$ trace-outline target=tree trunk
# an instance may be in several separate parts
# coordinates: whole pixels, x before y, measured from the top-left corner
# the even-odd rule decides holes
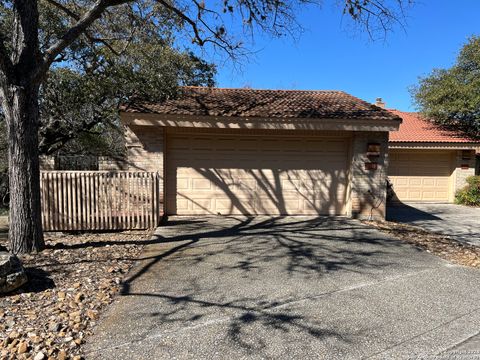
[[[3,107],[6,119],[9,145],[8,146],[9,172],[10,205],[9,224],[9,233],[10,249],[12,253],[25,253],[41,251],[44,247],[44,243],[41,219],[39,162],[38,139],[39,117],[38,95],[39,91],[38,85],[30,85],[24,86],[11,85],[7,94],[3,93]]]

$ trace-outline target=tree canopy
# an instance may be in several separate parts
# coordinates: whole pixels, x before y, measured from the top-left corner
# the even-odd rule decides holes
[[[44,248],[41,214],[39,167],[39,135],[42,91],[48,91],[48,86],[42,87],[49,75],[49,70],[64,67],[87,74],[103,73],[111,53],[121,59],[127,49],[139,44],[148,43],[145,39],[161,39],[167,44],[193,44],[203,46],[207,51],[220,50],[233,58],[244,50],[245,31],[253,34],[258,30],[277,36],[295,33],[301,25],[297,20],[298,10],[312,4],[320,6],[321,0],[227,0],[207,3],[202,0],[5,0],[0,2],[0,97],[8,135],[8,150],[10,197],[10,217],[9,238],[12,252],[16,253],[38,251]],[[379,29],[386,32],[403,17],[404,6],[409,5],[414,0],[346,0],[336,2],[344,14],[371,34]]]
[[[416,103],[423,114],[445,128],[461,132],[474,139],[480,139],[480,36],[472,36],[462,48],[454,65],[447,69],[435,69],[427,76],[420,78],[419,84],[411,89]]]
[[[80,154],[85,151],[91,154],[112,155],[119,155],[120,147],[123,143],[118,111],[121,104],[127,104],[133,97],[154,102],[174,95],[179,85],[213,86],[214,82],[215,67],[190,53],[175,50],[171,45],[149,41],[128,48],[121,56],[115,56],[108,52],[104,55],[97,55],[97,59],[101,56],[104,63],[100,69],[93,70],[88,68],[80,70],[67,67],[55,68],[49,72],[47,80],[41,88],[40,97],[40,153],[51,154],[61,149],[74,139],[74,144],[69,144],[70,152]]]
[[[132,97],[141,98],[147,101],[157,101],[169,96],[174,96],[177,86],[186,85],[212,86],[214,82],[215,66],[204,61],[190,51],[175,48],[173,30],[174,24],[167,22],[156,26],[149,17],[141,17],[142,22],[133,27],[132,20],[139,21],[139,17],[133,17],[136,11],[130,10],[125,17],[124,9],[114,8],[107,14],[111,22],[115,21],[115,29],[117,33],[108,40],[96,38],[89,32],[84,36],[77,39],[74,44],[58,58],[53,68],[49,70],[40,90],[40,153],[49,155],[59,151],[74,154],[118,155],[122,150],[123,139],[119,122],[118,111],[120,103],[127,103]],[[79,3],[67,2],[39,1],[39,22],[40,48],[46,49],[67,30],[69,21],[78,19]],[[0,17],[0,28],[4,34],[13,24],[13,9],[3,2]],[[99,32],[105,33],[106,29],[98,25]],[[110,29],[113,24],[102,24]],[[71,20],[65,19],[64,14],[70,16]]]

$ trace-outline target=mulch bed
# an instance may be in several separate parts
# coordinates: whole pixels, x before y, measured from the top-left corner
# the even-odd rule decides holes
[[[82,346],[86,337],[90,335],[101,313],[119,290],[122,279],[137,259],[145,243],[152,235],[146,231],[131,231],[127,232],[70,235],[64,234],[45,234],[47,249],[37,255],[26,255],[20,257],[26,269],[30,282],[17,292],[0,298],[0,359],[82,359]]]
[[[463,243],[447,236],[442,235],[429,232],[415,226],[392,222],[380,222],[364,221],[368,224],[403,241],[404,241],[453,263],[471,267],[480,268],[480,248],[469,244]]]

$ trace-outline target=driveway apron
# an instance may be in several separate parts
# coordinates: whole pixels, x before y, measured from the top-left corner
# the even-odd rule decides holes
[[[139,263],[123,284],[122,293],[102,318],[86,348],[87,359],[103,359],[308,359],[409,358],[417,356],[449,355],[463,351],[476,351],[480,321],[480,271],[451,264],[351,219],[319,217],[173,217],[167,225],[157,229],[155,237],[158,242],[147,247]]]

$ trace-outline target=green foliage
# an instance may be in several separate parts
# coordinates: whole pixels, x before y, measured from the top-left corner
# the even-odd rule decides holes
[[[419,108],[425,116],[432,119],[438,124],[452,130],[457,130],[474,139],[480,139],[480,37],[474,35],[462,48],[455,64],[449,69],[436,69],[429,75],[420,79],[418,85],[412,89],[412,93]]]
[[[187,50],[181,50],[174,47],[174,32],[178,25],[172,18],[170,13],[151,0],[147,0],[110,9],[57,58],[41,88],[40,101],[40,153],[48,155],[58,153],[73,155],[120,155],[123,151],[123,133],[118,114],[120,104],[129,102],[132,97],[154,102],[174,95],[179,85],[214,86],[215,66],[203,60]],[[39,1],[39,31],[40,47],[43,52],[62,36],[92,2],[78,2],[66,0],[61,2]],[[12,3],[0,1],[0,34],[10,34],[13,24]],[[0,157],[5,153],[0,146]]]
[[[40,149],[43,154],[50,154],[60,151],[71,154],[82,154],[121,155],[123,148],[123,135],[119,120],[119,105],[128,103],[132,98],[155,102],[175,95],[178,85],[193,85],[212,86],[216,68],[188,52],[181,52],[159,41],[146,40],[144,43],[132,44],[119,57],[106,50],[99,57],[94,69],[89,66],[85,69],[81,70],[64,67],[51,70],[48,78],[42,88],[40,106],[42,125],[40,131],[41,138]]]
[[[462,189],[457,192],[455,200],[457,204],[461,204],[471,206],[475,206],[480,207],[480,176],[472,176],[467,178],[467,185]]]
[[[254,31],[261,30],[275,36],[293,35],[302,31],[302,25],[296,21],[297,7],[307,5],[309,1],[299,0],[284,2],[273,0],[260,0],[246,1],[229,0],[217,3],[141,0],[123,2],[118,6],[108,6],[96,20],[52,59],[53,63],[41,90],[41,111],[40,150],[44,155],[63,151],[71,154],[86,153],[118,154],[121,149],[121,130],[118,119],[118,106],[134,97],[150,101],[156,101],[175,95],[178,85],[195,85],[214,86],[215,67],[188,51],[188,44],[201,45],[211,53],[224,53],[233,58],[251,53],[244,46]],[[99,3],[95,1],[53,0],[40,0],[35,2],[38,6],[39,16],[39,54],[46,54],[51,47],[58,43],[89,9]],[[394,24],[402,23],[404,11],[410,6],[413,0],[399,0],[392,2],[385,0],[347,1],[337,4],[349,19],[365,28],[370,36],[378,30],[382,33],[389,31]],[[14,20],[14,1],[0,1],[0,40],[13,39]],[[15,52],[10,41],[5,41],[6,50]],[[173,45],[183,45],[183,51]]]

